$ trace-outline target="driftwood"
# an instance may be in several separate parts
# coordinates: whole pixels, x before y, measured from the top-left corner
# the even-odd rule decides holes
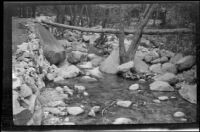
[[[119,34],[121,33],[120,29],[112,29],[108,28],[100,29],[88,28],[75,26],[71,26],[63,24],[57,23],[48,22],[43,20],[42,23],[52,26],[62,28],[76,30],[84,32],[102,33]],[[142,34],[150,35],[154,35],[169,34],[175,34],[179,33],[188,34],[194,33],[191,29],[185,28],[178,28],[176,29],[144,29],[142,32]],[[136,33],[136,29],[125,29],[124,32],[126,35],[129,34],[134,34]]]

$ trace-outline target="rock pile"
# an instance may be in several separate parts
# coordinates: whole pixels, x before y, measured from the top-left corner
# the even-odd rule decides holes
[[[42,47],[35,31],[34,24],[34,23],[30,21],[24,26],[27,28],[29,41],[17,46],[17,50],[13,57],[13,107],[14,123],[20,125],[40,125],[41,123],[41,119],[36,117],[42,116],[41,115],[41,108],[37,99],[37,97],[40,93],[40,90],[45,87],[45,84],[43,80],[47,71],[48,67],[50,67],[49,63],[45,58],[43,54],[43,49]]]

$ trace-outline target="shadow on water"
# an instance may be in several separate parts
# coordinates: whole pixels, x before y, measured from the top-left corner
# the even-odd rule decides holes
[[[85,111],[83,114],[76,116],[69,116],[71,121],[75,122],[77,124],[109,124],[113,122],[117,118],[121,117],[125,117],[129,118],[133,120],[135,124],[150,123],[173,123],[196,122],[196,105],[190,103],[181,98],[177,91],[171,92],[154,92],[149,89],[149,82],[144,83],[140,83],[137,81],[127,80],[117,76],[113,75],[104,74],[104,79],[99,79],[95,82],[82,82],[79,77],[59,82],[54,86],[63,86],[68,85],[66,86],[72,87],[76,84],[82,85],[86,87],[86,90],[89,94],[89,96],[85,96],[78,94],[71,97],[66,103],[70,106],[78,106],[83,105]],[[112,103],[118,100],[130,100],[133,104],[128,108],[124,108]],[[96,117],[92,117],[88,116],[90,109],[96,105],[101,107],[100,112],[96,114]],[[181,118],[176,118],[172,115],[177,111],[182,111],[187,115],[183,118],[187,119],[187,121],[181,121]],[[161,103],[154,103],[152,99],[157,99],[157,97],[163,95],[170,97],[165,101],[161,101]],[[130,85],[138,82],[140,86],[139,90],[131,91],[128,89]],[[171,96],[177,97],[174,99],[170,99]],[[102,115],[102,111],[104,112]]]

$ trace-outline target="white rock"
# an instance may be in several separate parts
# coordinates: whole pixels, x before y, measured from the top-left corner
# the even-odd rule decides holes
[[[129,88],[129,90],[135,90],[139,89],[139,84],[132,84]]]
[[[175,112],[173,116],[179,118],[180,117],[184,117],[185,115],[183,112],[179,111],[177,112]]]
[[[176,99],[176,97],[175,96],[171,96],[170,99]]]
[[[88,93],[84,91],[83,94],[84,96],[88,96],[89,94]]]
[[[122,64],[117,67],[118,71],[125,72],[129,70],[134,66],[134,62],[133,61],[129,61],[129,62]]]
[[[181,118],[180,121],[186,122],[188,120],[185,118]]]
[[[81,68],[86,69],[94,68],[93,67],[91,62],[87,62],[81,65],[77,65]]]
[[[131,107],[129,106],[133,103],[130,101],[125,101],[119,100],[119,102],[118,100],[116,104],[119,106],[124,107]]]
[[[84,92],[86,88],[83,86],[79,85],[75,85],[74,88],[80,92]]]
[[[98,80],[89,76],[83,76],[81,79],[81,81],[88,82],[96,82]]]
[[[66,117],[64,120],[64,122],[69,122],[69,117]]]
[[[142,83],[146,82],[145,79],[139,79],[139,82]]]
[[[150,84],[150,90],[157,91],[174,91],[173,87],[168,84],[167,82],[160,81],[156,81]]]
[[[169,96],[159,96],[158,99],[162,101],[170,99],[167,97]]]
[[[84,110],[80,107],[67,107],[67,110],[69,114],[74,115],[78,115],[84,112]]]
[[[91,111],[87,114],[90,116],[95,117],[96,115],[94,111],[95,110],[89,110]]]
[[[78,69],[75,65],[71,65],[69,66],[65,66],[58,69],[57,77],[58,76],[59,77],[60,76],[64,78],[72,78],[78,76],[80,72],[79,67]]]
[[[153,102],[156,103],[161,103],[160,100],[156,99],[154,99]]]
[[[63,125],[75,125],[75,123],[73,122],[63,122],[62,126]]]
[[[124,118],[123,117],[119,118],[115,119],[115,121],[111,124],[132,124],[134,122],[130,119],[128,118]]]

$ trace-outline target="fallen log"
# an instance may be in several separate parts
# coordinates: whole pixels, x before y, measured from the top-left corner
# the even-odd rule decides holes
[[[71,26],[63,24],[57,23],[48,22],[43,20],[44,21],[40,21],[43,23],[51,26],[63,28],[68,29],[76,30],[84,32],[101,33],[119,34],[121,33],[119,29],[109,29],[111,28],[100,29],[88,28],[75,26]],[[142,32],[142,34],[150,35],[154,35],[171,34],[175,34],[179,33],[186,34],[192,34],[194,33],[191,29],[187,28],[179,28],[175,29],[144,29]],[[136,33],[136,29],[131,29],[133,30],[127,29],[125,29],[124,32],[126,35],[129,34],[134,34]]]

